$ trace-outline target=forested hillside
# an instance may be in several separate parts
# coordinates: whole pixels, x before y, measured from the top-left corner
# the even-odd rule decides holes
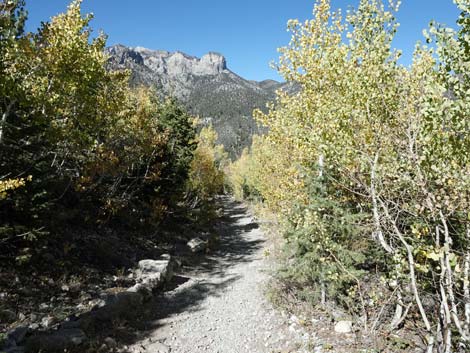
[[[200,117],[206,126],[212,125],[218,134],[217,142],[223,145],[232,158],[238,157],[243,149],[251,144],[252,135],[262,133],[252,115],[254,109],[265,109],[267,103],[274,100],[276,90],[281,89],[291,93],[296,91],[298,87],[289,83],[270,80],[260,82],[246,80],[229,69],[225,57],[217,53],[209,53],[200,58],[193,57],[181,52],[172,53],[160,50],[151,50],[141,47],[131,48],[121,45],[115,45],[105,49],[110,56],[108,63],[109,67],[115,70],[129,69],[131,73],[131,84],[136,86],[143,85],[153,88],[162,95],[170,95],[176,98],[190,113]]]
[[[281,50],[280,71],[287,81],[297,82],[302,90],[293,97],[278,91],[277,99],[267,114],[257,110],[255,117],[270,130],[267,135],[256,137],[252,145],[230,169],[233,189],[238,197],[259,200],[277,216],[287,244],[285,268],[278,274],[282,293],[324,309],[339,305],[366,337],[383,333],[390,345],[386,351],[413,351],[418,336],[423,342],[421,349],[428,352],[467,352],[470,348],[470,220],[469,216],[470,166],[470,69],[470,2],[466,0],[455,1],[461,11],[457,31],[432,22],[423,40],[426,44],[417,44],[412,65],[408,68],[397,63],[401,53],[392,48],[392,39],[399,28],[395,18],[400,2],[384,3],[378,0],[363,0],[356,10],[347,12],[333,11],[329,0],[320,0],[316,2],[313,18],[303,24],[293,19],[289,24],[293,40]],[[397,336],[409,337],[401,342]]]

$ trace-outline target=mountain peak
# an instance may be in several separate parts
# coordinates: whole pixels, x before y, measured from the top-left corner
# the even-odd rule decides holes
[[[178,76],[191,74],[197,76],[203,76],[207,75],[211,76],[216,75],[228,70],[225,57],[219,53],[215,52],[210,52],[199,58],[188,55],[180,51],[170,52],[162,50],[153,50],[139,46],[135,47],[127,47],[119,44],[108,48],[108,52],[114,56],[120,56],[119,64],[123,64],[127,60],[133,60],[138,64],[143,64],[156,73],[165,73],[171,76]]]
[[[172,52],[160,50],[152,50],[141,47],[130,48],[121,46],[116,46],[106,49],[110,55],[109,62],[109,67],[113,69],[131,69],[131,84],[156,87],[158,92],[163,95],[169,94],[175,97],[187,108],[190,113],[201,117],[205,123],[213,125],[218,134],[218,143],[223,144],[232,157],[238,155],[244,147],[249,146],[252,134],[262,132],[253,118],[252,113],[255,108],[265,109],[267,102],[275,100],[275,90],[289,88],[286,84],[271,80],[259,82],[246,80],[230,70],[223,55],[216,52],[209,52],[200,58],[188,55],[180,51]]]
[[[226,60],[224,56],[218,53],[214,52],[209,52],[202,57],[199,61],[199,70],[202,72],[207,72],[207,74],[216,74],[220,73],[225,70],[227,70]]]

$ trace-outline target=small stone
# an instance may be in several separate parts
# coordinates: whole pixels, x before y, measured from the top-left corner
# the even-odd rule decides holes
[[[106,337],[104,341],[107,347],[112,349],[116,347],[117,347],[117,343],[113,338],[109,337]]]
[[[319,346],[315,346],[313,352],[316,353],[321,353],[323,351],[323,347],[321,345]]]
[[[67,285],[62,285],[61,288],[61,290],[65,292],[69,292],[70,291],[70,287]]]
[[[37,323],[33,323],[29,325],[29,328],[34,331],[39,329],[40,327],[41,326]]]
[[[289,319],[291,322],[298,323],[299,321],[298,317],[295,315],[291,315]]]
[[[81,303],[77,305],[76,308],[79,311],[84,311],[88,308],[87,307],[84,303]]]
[[[109,350],[106,344],[102,344],[98,350],[97,349],[97,353],[108,353]]]
[[[91,310],[100,308],[106,305],[106,301],[102,299],[93,299],[88,302],[88,306],[89,306]]]
[[[344,320],[340,321],[339,321],[336,323],[334,328],[335,332],[340,333],[351,333],[352,331],[352,321]]]
[[[57,319],[55,317],[51,316],[45,316],[41,321],[41,325],[46,328],[49,328],[57,322]]]
[[[196,253],[204,251],[207,247],[208,245],[207,241],[205,241],[199,238],[192,238],[187,244],[190,249],[193,253]]]

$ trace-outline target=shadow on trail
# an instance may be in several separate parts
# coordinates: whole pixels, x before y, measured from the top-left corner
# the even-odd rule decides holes
[[[231,273],[231,269],[239,264],[251,262],[259,255],[259,251],[263,246],[264,240],[255,230],[259,227],[257,223],[253,221],[246,208],[240,203],[228,197],[222,197],[220,201],[224,211],[223,217],[219,219],[215,229],[220,237],[220,241],[217,247],[210,253],[206,255],[196,255],[188,258],[186,264],[166,287],[166,292],[155,297],[143,310],[139,332],[131,333],[120,339],[123,344],[130,345],[141,342],[156,330],[167,324],[171,317],[178,314],[199,311],[199,306],[208,296],[220,296],[228,288],[242,277],[236,273]]]

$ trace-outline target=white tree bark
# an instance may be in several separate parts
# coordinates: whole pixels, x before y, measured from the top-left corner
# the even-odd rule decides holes
[[[11,112],[11,108],[12,109],[15,102],[13,101],[11,101],[6,108],[5,112],[2,115],[2,117],[0,121],[0,145],[3,141],[4,135],[4,131],[7,119]]]

